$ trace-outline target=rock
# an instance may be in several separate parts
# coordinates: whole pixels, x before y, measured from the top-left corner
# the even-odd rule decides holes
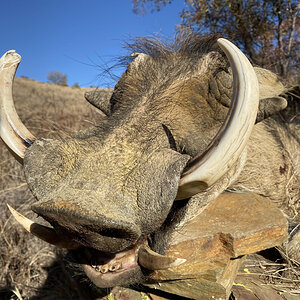
[[[291,294],[287,292],[284,292],[283,294],[282,292],[282,296],[284,300],[299,300],[300,297],[299,294]]]
[[[234,279],[245,255],[279,245],[287,238],[287,221],[279,209],[268,199],[252,193],[224,193],[207,205],[205,209],[196,217],[183,227],[173,233],[170,245],[165,255],[187,259],[187,261],[180,266],[165,270],[154,271],[151,276],[155,283],[146,286],[177,295],[193,299],[228,299],[230,294]]]
[[[110,294],[103,299],[112,300],[151,300],[150,297],[145,294],[146,293],[136,291],[132,289],[121,287],[117,287],[113,288]]]
[[[281,297],[272,287],[267,285],[263,285],[262,282],[250,276],[244,275],[246,276],[239,276],[234,284],[232,288],[232,293],[235,298],[235,299],[244,300],[271,300],[269,299],[276,300],[285,300],[285,298]]]

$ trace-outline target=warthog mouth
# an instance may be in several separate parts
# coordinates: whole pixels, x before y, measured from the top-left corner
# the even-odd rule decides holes
[[[117,253],[108,253],[89,248],[71,251],[76,253],[72,256],[76,259],[79,255],[79,264],[87,276],[97,287],[104,288],[111,287],[117,285],[131,283],[137,274],[141,272],[141,267],[139,263],[139,250],[143,244],[144,246],[147,241],[143,240],[137,242],[133,247]]]
[[[118,285],[124,285],[140,283],[143,281],[144,275],[154,270],[165,269],[175,267],[185,262],[185,259],[163,256],[151,250],[148,244],[147,238],[141,238],[131,247],[122,251],[115,253],[104,252],[90,248],[82,247],[76,250],[71,250],[70,254],[75,263],[79,264],[89,279],[99,288],[106,288]]]
[[[133,283],[137,283],[136,278],[142,279],[143,275],[142,269],[150,271],[175,267],[185,262],[185,259],[165,256],[157,253],[151,250],[148,244],[148,238],[145,236],[141,237],[131,246],[119,252],[114,253],[101,251],[84,246],[78,242],[73,240],[69,240],[64,236],[57,233],[54,228],[48,227],[34,222],[21,214],[8,205],[11,212],[17,221],[29,232],[41,239],[49,243],[59,247],[69,249],[73,262],[79,264],[90,280],[98,287],[103,288]]]

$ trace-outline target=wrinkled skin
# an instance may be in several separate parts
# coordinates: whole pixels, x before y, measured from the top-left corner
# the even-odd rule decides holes
[[[251,190],[274,199],[289,214],[289,208],[284,205],[285,184],[290,179],[294,161],[282,157],[283,146],[274,133],[275,120],[257,124],[248,146],[248,158],[245,162],[246,154],[211,188],[193,197],[174,204],[180,177],[189,159],[202,152],[216,133],[225,119],[232,93],[232,79],[227,60],[211,40],[206,41],[198,39],[197,44],[203,44],[203,48],[183,47],[178,52],[158,51],[134,58],[118,83],[109,104],[105,103],[106,119],[96,127],[81,133],[71,140],[48,140],[38,139],[25,153],[24,166],[27,182],[37,201],[31,209],[49,221],[58,233],[63,233],[66,238],[79,242],[82,247],[76,254],[79,263],[90,264],[92,259],[97,259],[96,264],[112,263],[119,254],[123,265],[128,264],[128,269],[119,273],[98,275],[90,268],[84,267],[87,274],[97,286],[104,287],[146,281],[147,272],[135,262],[131,266],[126,259],[131,251],[135,257],[135,250],[142,241],[148,240],[153,249],[163,253],[170,232],[197,214],[200,208],[224,190],[230,187],[241,190]],[[258,122],[286,106],[285,102],[278,96],[285,90],[276,76],[265,70],[257,68],[256,72],[260,83],[260,97],[263,104],[258,117]],[[268,101],[264,105],[264,99],[274,98],[276,105]],[[279,166],[286,166],[286,171],[280,173]]]

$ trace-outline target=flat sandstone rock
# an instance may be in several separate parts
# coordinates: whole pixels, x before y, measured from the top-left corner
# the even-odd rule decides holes
[[[166,270],[153,271],[152,278],[156,283],[146,285],[151,288],[193,299],[228,299],[230,294],[234,279],[245,255],[276,246],[281,244],[287,236],[287,221],[279,209],[268,199],[252,193],[224,193],[207,205],[205,209],[196,217],[183,227],[173,233],[171,245],[165,255],[187,259],[187,261],[180,266]]]

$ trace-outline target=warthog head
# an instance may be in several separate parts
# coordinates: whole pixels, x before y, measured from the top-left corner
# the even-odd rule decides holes
[[[242,154],[256,119],[259,96],[257,77],[250,63],[238,48],[225,39],[187,37],[175,50],[160,44],[147,41],[139,45],[146,53],[134,53],[126,70],[119,81],[109,102],[102,105],[107,116],[99,125],[66,140],[48,140],[34,137],[22,124],[14,109],[11,89],[14,74],[21,57],[13,51],[7,52],[0,60],[1,136],[6,145],[23,164],[28,185],[37,200],[31,209],[49,222],[53,227],[47,227],[34,223],[11,208],[12,213],[26,229],[49,243],[72,250],[89,278],[99,287],[108,287],[145,280],[145,274],[151,270],[174,267],[185,262],[179,257],[163,257],[164,244],[162,232],[171,224],[181,219],[177,216],[195,194],[204,193],[229,177],[229,171],[242,164]],[[229,66],[223,51],[230,62]]]

